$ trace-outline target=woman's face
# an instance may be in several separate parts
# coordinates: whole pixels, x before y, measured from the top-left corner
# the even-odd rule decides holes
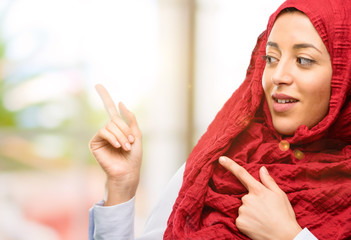
[[[330,56],[318,33],[307,16],[299,12],[292,12],[283,14],[277,18],[268,39],[266,49],[266,65],[262,79],[264,91],[272,118],[274,128],[282,135],[293,135],[297,128],[301,125],[306,125],[309,129],[322,120],[327,113],[330,98],[332,70]]]

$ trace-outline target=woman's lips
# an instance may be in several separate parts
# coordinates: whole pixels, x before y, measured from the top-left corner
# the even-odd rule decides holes
[[[276,93],[272,95],[273,103],[273,110],[276,112],[280,113],[285,112],[289,110],[295,106],[298,102],[298,101],[300,101],[295,98],[285,94],[280,93]]]

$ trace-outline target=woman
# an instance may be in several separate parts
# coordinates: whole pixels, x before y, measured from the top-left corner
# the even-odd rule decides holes
[[[296,239],[306,232],[305,226],[319,239],[349,239],[351,235],[351,156],[351,104],[350,100],[351,84],[351,0],[288,0],[271,16],[266,30],[259,38],[253,53],[245,81],[219,112],[188,158],[183,175],[183,181],[166,226],[164,213],[158,212],[164,204],[174,203],[172,198],[161,199],[160,206],[151,219],[145,239],[194,239]],[[113,120],[92,139],[90,147],[94,155],[108,176],[107,184],[108,196],[105,205],[129,204],[135,193],[138,182],[141,157],[141,134],[131,113],[120,104],[121,113],[128,121],[128,125],[122,122],[109,101],[104,100]],[[177,191],[181,181],[176,179],[174,188],[169,187],[168,192]],[[100,89],[101,94],[106,100],[107,93]],[[119,233],[127,233],[123,228]],[[100,231],[98,226],[94,231]]]

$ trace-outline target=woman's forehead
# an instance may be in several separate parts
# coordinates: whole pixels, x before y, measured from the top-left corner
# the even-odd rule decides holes
[[[326,49],[322,40],[318,32],[314,27],[312,23],[306,15],[300,12],[288,12],[282,14],[278,16],[269,35],[267,45],[268,46],[279,48],[281,45],[290,43],[299,46],[305,46],[312,45],[320,51]]]

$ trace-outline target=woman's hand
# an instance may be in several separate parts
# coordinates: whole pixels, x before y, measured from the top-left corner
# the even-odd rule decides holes
[[[254,240],[263,239],[272,240],[276,240],[280,239],[285,240],[293,239],[302,229],[297,222],[293,209],[286,195],[279,187],[270,175],[265,167],[261,167],[259,174],[261,182],[258,181],[253,177],[242,167],[232,160],[226,157],[220,157],[219,161],[221,165],[234,174],[238,179],[246,188],[248,190],[248,194],[242,197],[242,205],[238,211],[238,217],[235,224],[240,231],[249,237]]]
[[[110,120],[105,127],[101,128],[95,136],[91,140],[89,144],[90,149],[95,158],[103,169],[107,176],[106,189],[107,187],[107,198],[105,202],[105,206],[115,205],[129,200],[134,196],[139,182],[141,161],[142,161],[142,136],[136,120],[134,114],[128,110],[122,103],[119,104],[119,108],[121,115],[118,112],[113,101],[105,88],[101,85],[97,85],[96,89],[103,101],[106,109],[110,116]],[[122,116],[125,120],[125,121],[120,117]]]

